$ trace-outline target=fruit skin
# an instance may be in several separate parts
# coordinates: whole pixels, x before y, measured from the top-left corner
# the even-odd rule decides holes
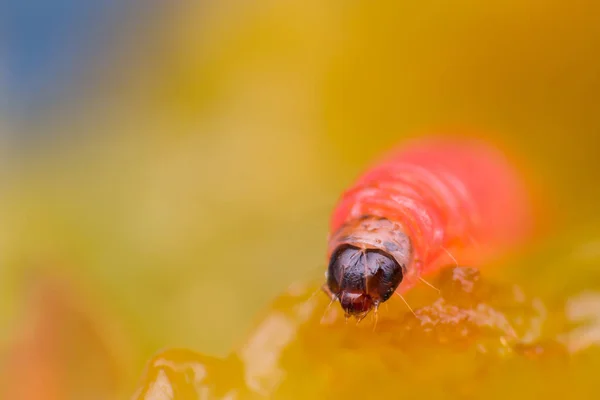
[[[365,172],[341,197],[331,217],[328,255],[329,259],[340,246],[349,245],[364,249],[379,249],[393,256],[404,271],[404,279],[399,288],[402,293],[413,286],[421,275],[429,274],[446,265],[457,264],[478,267],[524,242],[532,230],[532,209],[526,187],[517,170],[499,149],[476,139],[433,138],[405,144],[397,148]]]

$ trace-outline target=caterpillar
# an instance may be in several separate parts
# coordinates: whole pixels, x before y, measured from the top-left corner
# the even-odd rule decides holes
[[[451,263],[473,266],[478,266],[523,243],[531,232],[533,224],[531,203],[527,188],[519,173],[499,149],[480,140],[468,139],[432,138],[400,145],[366,171],[342,194],[331,216],[327,253],[328,261],[324,290],[334,302],[338,300],[347,317],[355,317],[359,320],[388,299],[396,292],[403,293],[413,287],[424,275],[432,274]]]

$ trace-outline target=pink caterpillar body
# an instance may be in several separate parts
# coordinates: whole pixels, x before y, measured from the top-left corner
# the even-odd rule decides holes
[[[363,174],[342,196],[331,218],[329,246],[329,267],[325,289],[333,298],[339,300],[346,313],[360,319],[372,309],[388,299],[396,290],[404,292],[414,285],[421,276],[435,272],[440,268],[458,261],[461,265],[478,266],[522,243],[530,233],[532,222],[530,201],[524,184],[517,173],[500,151],[481,142],[472,140],[437,139],[409,144],[398,149]]]

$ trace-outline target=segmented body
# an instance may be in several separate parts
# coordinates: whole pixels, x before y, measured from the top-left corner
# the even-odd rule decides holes
[[[398,291],[404,291],[413,285],[421,275],[430,273],[443,266],[457,262],[463,265],[478,266],[522,242],[530,232],[532,225],[530,203],[525,186],[517,172],[500,151],[479,141],[439,139],[413,143],[397,149],[364,173],[342,196],[331,218],[328,258],[337,249],[344,245],[381,250],[393,256],[403,268],[404,279]]]

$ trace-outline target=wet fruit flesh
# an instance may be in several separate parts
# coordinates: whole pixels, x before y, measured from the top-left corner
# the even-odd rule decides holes
[[[176,399],[192,398],[202,392],[211,398],[274,398],[279,399],[330,398],[394,398],[401,394],[410,398],[462,398],[467,397],[506,398],[516,390],[524,396],[566,396],[572,392],[568,336],[559,334],[568,325],[555,322],[565,319],[554,314],[555,323],[547,324],[551,310],[541,300],[527,295],[520,287],[507,283],[491,283],[472,268],[447,268],[432,283],[441,290],[441,295],[427,286],[416,288],[406,296],[415,313],[411,313],[399,299],[392,299],[380,306],[376,326],[373,312],[359,324],[344,319],[342,310],[337,306],[328,307],[329,299],[317,290],[318,285],[304,287],[296,286],[274,301],[242,346],[227,360],[212,359],[195,353],[178,350],[166,351],[150,362],[140,389],[146,391],[160,381]],[[202,371],[202,379],[188,377],[193,368]],[[191,382],[184,391],[179,381]],[[172,397],[144,397],[139,399],[159,399]]]

